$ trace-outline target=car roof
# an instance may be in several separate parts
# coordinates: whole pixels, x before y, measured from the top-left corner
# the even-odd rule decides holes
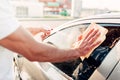
[[[120,20],[120,13],[118,12],[114,13],[107,13],[95,15],[87,17],[88,18],[119,18]]]
[[[120,24],[120,13],[107,13],[103,14],[95,15],[91,16],[82,18],[71,20],[73,21],[68,21],[68,22],[61,25],[56,28],[55,29],[52,33],[53,33],[60,30],[64,28],[66,28],[73,25],[78,24],[90,24],[92,22],[106,24],[110,24],[115,23],[116,24]]]
[[[73,20],[74,21],[67,22],[70,23],[77,22],[81,22],[85,21],[85,23],[89,23],[90,22],[89,21],[93,20],[92,21],[94,20],[95,22],[99,21],[97,22],[101,22],[105,23],[106,21],[106,19],[108,19],[107,22],[110,23],[120,23],[120,21],[119,22],[113,21],[110,20],[120,20],[120,14],[120,13],[116,12],[117,13],[107,13],[94,15],[87,17],[85,17]],[[88,21],[88,22],[87,22],[87,21]]]

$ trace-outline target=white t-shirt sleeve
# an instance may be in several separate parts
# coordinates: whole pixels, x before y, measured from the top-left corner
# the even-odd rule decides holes
[[[9,0],[0,0],[0,40],[6,37],[12,33],[20,26],[19,23],[14,16],[13,9],[12,11],[12,7],[9,3]]]

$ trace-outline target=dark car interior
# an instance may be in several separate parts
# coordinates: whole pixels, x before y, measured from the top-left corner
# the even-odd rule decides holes
[[[120,38],[120,26],[103,26],[108,29],[108,32],[106,36],[106,40],[98,47],[95,49],[89,57],[84,59],[84,60],[79,59],[81,58],[74,60],[68,61],[60,63],[53,63],[54,65],[64,72],[75,80],[88,80],[89,78],[95,70],[99,67],[101,63],[107,55],[109,52],[115,45],[119,40]]]

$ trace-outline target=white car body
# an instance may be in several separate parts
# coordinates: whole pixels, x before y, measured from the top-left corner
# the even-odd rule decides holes
[[[80,35],[88,26],[91,22],[94,22],[103,26],[110,28],[119,28],[120,26],[120,13],[108,13],[106,14],[98,15],[85,18],[77,19],[64,24],[60,26],[55,28],[52,32],[51,35],[46,38],[43,42],[48,43],[49,43],[56,46],[60,48],[70,48],[75,41],[78,35]],[[120,78],[120,45],[120,41],[117,42],[117,43],[110,51],[105,57],[98,68],[95,71],[89,78],[88,80],[119,80]],[[25,61],[27,65],[23,64],[23,71],[21,72],[26,72],[29,76],[30,77],[29,80],[72,80],[72,78],[67,75],[62,71],[50,63],[37,63],[39,62],[34,63],[30,62],[25,59],[24,61]],[[43,77],[39,76],[39,74],[44,75],[42,76]],[[34,73],[38,75],[33,75]],[[22,75],[22,74],[23,73],[19,74]],[[22,78],[24,77],[22,76],[21,76]],[[120,35],[119,33],[118,35]]]
[[[52,34],[46,39],[45,38],[45,42],[50,42],[54,44],[56,46],[62,48],[70,48],[73,42],[75,41],[76,37],[76,36],[79,32],[77,34],[77,29],[76,31],[72,33],[72,29],[68,30],[68,31],[69,34],[66,35],[70,35],[75,38],[73,39],[70,37],[69,37],[62,33],[66,28],[66,30],[70,28],[75,27],[79,25],[82,25],[84,26],[79,26],[79,28],[82,27],[80,28],[84,27],[88,27],[84,25],[88,25],[92,22],[94,22],[103,26],[112,27],[120,27],[120,13],[106,13],[108,14],[103,14],[89,17],[85,18],[83,18],[71,21],[60,26],[53,30]],[[112,49],[102,62],[101,64],[95,71],[91,76],[89,79],[90,80],[119,80],[120,78],[120,51],[120,40]],[[71,41],[69,40],[68,41],[65,39],[69,39],[67,38],[71,39]],[[62,41],[62,38],[66,38],[64,39]],[[70,33],[71,30],[71,35]]]

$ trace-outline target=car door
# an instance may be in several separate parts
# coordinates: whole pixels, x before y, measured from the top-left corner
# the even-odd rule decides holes
[[[91,23],[89,23],[90,21],[87,23],[88,22],[84,23],[77,22],[77,25],[76,23],[72,23],[72,25],[69,24],[69,26],[65,25],[66,27],[59,30],[58,30],[52,34],[46,39],[43,41],[46,43],[48,43],[60,48],[71,48],[74,43],[77,39],[77,37],[83,33],[89,25]],[[105,59],[103,59],[102,64],[101,64],[99,68],[97,68],[93,74],[91,78],[90,76],[90,80],[96,80],[96,77],[95,76],[99,77],[100,79],[98,80],[105,80],[109,77],[107,76],[110,76],[112,71],[114,70],[112,69],[116,66],[114,65],[119,61],[114,62],[115,59],[116,61],[117,57],[115,57],[116,59],[111,58],[111,57],[107,59],[106,59],[108,55],[109,56],[112,53],[115,55],[116,54],[112,52],[110,52],[110,54],[106,55]],[[110,46],[114,40],[115,38],[120,37],[120,24],[118,23],[102,23],[104,22],[100,23],[100,22],[96,24],[98,24],[102,26],[107,28],[109,31],[107,35],[107,38],[105,42],[104,41],[102,45],[105,46]],[[61,66],[64,66],[64,67],[65,68],[66,67],[72,70],[72,71],[69,71],[72,73],[68,74],[71,76],[73,71],[76,68],[75,65],[71,66],[72,67],[65,66],[64,65],[64,64],[58,67],[60,68],[58,69],[61,69]],[[117,30],[117,32],[113,34],[109,34],[111,33],[109,32],[113,30]],[[111,60],[112,61],[105,63],[107,62],[105,61],[110,59],[113,59],[113,61]],[[68,73],[67,71],[62,68],[62,71],[66,73]],[[110,65],[106,65],[110,63],[111,63]],[[107,68],[108,69],[110,70],[108,72]],[[103,64],[103,67],[100,67],[102,66]],[[109,66],[111,68],[108,68]],[[61,62],[60,64],[62,64]],[[73,67],[75,68],[73,69]],[[95,73],[96,75],[94,75]]]

